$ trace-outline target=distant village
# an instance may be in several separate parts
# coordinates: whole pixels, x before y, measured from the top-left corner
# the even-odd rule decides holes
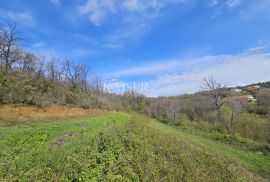
[[[270,91],[270,89],[268,88],[262,88],[262,86],[258,85],[251,85],[243,87],[231,88],[228,90],[231,92],[232,96],[228,96],[224,98],[225,103],[226,102],[238,101],[245,103],[251,103],[256,102],[256,98],[255,97],[256,93],[260,90],[266,90]]]

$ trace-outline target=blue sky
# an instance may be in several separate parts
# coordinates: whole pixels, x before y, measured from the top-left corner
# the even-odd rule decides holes
[[[20,34],[24,39],[20,44],[26,49],[41,55],[63,59],[68,58],[80,63],[87,63],[90,68],[90,76],[101,75],[107,82],[136,83],[145,82],[148,86],[147,95],[153,96],[166,95],[175,95],[185,93],[191,93],[199,90],[203,78],[211,75],[228,86],[241,85],[261,81],[270,81],[270,0],[264,0],[130,0],[23,0],[0,0],[0,19],[16,22]]]

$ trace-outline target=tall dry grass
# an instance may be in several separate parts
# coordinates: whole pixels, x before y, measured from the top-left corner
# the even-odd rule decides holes
[[[107,112],[106,110],[96,109],[86,109],[73,107],[55,106],[50,106],[42,108],[34,106],[20,105],[12,105],[8,104],[10,105],[4,105],[0,106],[0,127],[6,126],[9,125],[25,123],[33,122],[37,122],[55,118],[57,119],[60,118],[66,119],[65,118],[79,117],[83,117],[91,115],[100,114]]]

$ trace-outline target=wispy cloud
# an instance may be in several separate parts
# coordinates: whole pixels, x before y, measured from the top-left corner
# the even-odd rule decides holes
[[[269,22],[270,18],[270,11],[269,13],[270,1],[268,0],[261,0],[259,1],[250,1],[246,8],[241,14],[241,18],[244,20],[248,21],[256,19],[267,19]]]
[[[54,4],[59,6],[60,4],[61,6],[60,0],[50,0],[50,2]]]
[[[161,96],[176,95],[186,93],[191,93],[199,91],[203,78],[211,76],[228,86],[234,86],[248,84],[263,81],[270,81],[270,54],[266,53],[250,52],[248,51],[238,55],[228,55],[206,56],[194,59],[176,60],[161,62],[146,66],[132,68],[113,73],[114,76],[118,76],[119,79],[124,78],[129,76],[153,74],[156,78],[146,82],[149,89],[147,94],[150,96]]]
[[[157,10],[162,8],[166,3],[170,3],[170,1],[165,2],[167,1],[150,0],[146,1],[142,0],[125,0],[127,1],[123,1],[123,5],[125,9],[129,11],[142,12],[146,10],[152,9],[156,9]]]
[[[150,28],[148,24],[142,21],[138,20],[134,20],[130,22],[113,30],[107,35],[103,37],[100,41],[100,42],[103,47],[110,48],[121,48],[126,41],[128,42],[134,39],[139,40],[140,36],[141,37],[149,31],[150,31]]]
[[[89,20],[95,25],[98,26],[102,24],[106,19],[111,17],[113,15],[122,14],[126,15],[123,17],[126,17],[130,15],[139,17],[143,16],[146,20],[148,16],[158,13],[164,6],[165,6],[172,3],[183,3],[186,1],[184,0],[161,0],[163,1],[157,0],[87,0],[85,4],[79,7],[79,12],[88,16]]]
[[[16,22],[18,24],[22,24],[26,26],[33,27],[36,25],[36,22],[34,18],[30,12],[26,12],[24,11],[20,12],[8,11],[0,11],[0,17],[2,17],[8,20],[10,20]]]
[[[67,59],[65,58],[72,59],[78,59],[83,57],[87,57],[94,53],[94,51],[90,49],[80,47],[68,48],[68,50],[60,44],[49,44],[45,42],[41,41],[36,41],[38,42],[34,42],[30,45],[23,47],[27,50],[34,53],[38,56],[44,56],[49,58],[56,57],[60,59]]]
[[[196,71],[204,69],[210,66],[214,66],[222,64],[224,64],[227,60],[228,55],[223,55],[219,57],[221,59],[216,59],[216,56],[207,56],[195,58],[183,59],[175,59],[169,60],[155,61],[149,64],[145,65],[140,65],[136,67],[126,69],[122,70],[112,73],[111,74],[110,76],[121,77],[131,77],[139,75],[143,76],[148,75],[152,75],[156,76],[162,74],[174,73],[185,72]]]
[[[101,22],[111,14],[112,14],[116,12],[115,3],[113,0],[88,0],[84,5],[79,7],[79,12],[83,14],[86,14],[91,22],[95,25],[99,26]]]
[[[269,11],[270,1],[268,0],[251,1],[243,0],[208,0],[208,7],[214,10],[212,17],[213,18],[221,17],[224,13],[229,12],[238,14],[238,18],[237,16],[236,19],[248,21],[256,19],[266,19],[270,20],[270,15]],[[232,11],[232,10],[236,10],[237,11]]]
[[[79,13],[87,16],[90,22],[95,26],[100,27],[108,24],[113,25],[113,28],[107,32],[107,34],[97,41],[99,46],[110,49],[118,49],[124,47],[125,42],[130,42],[134,37],[137,40],[145,34],[150,31],[154,21],[158,19],[161,15],[162,10],[169,4],[182,4],[187,2],[184,0],[86,0],[86,3],[78,7]]]
[[[234,8],[238,6],[242,3],[243,0],[227,0],[226,5],[227,3],[228,8]]]
[[[259,45],[261,46],[254,47],[249,49],[249,52],[258,52],[262,51],[268,47],[265,45]]]
[[[249,53],[257,53],[264,52],[264,51],[269,49],[270,47],[270,42],[260,41],[259,41],[256,47],[253,47],[249,49],[248,50]]]
[[[207,67],[206,68],[194,71],[190,71],[179,74],[160,75],[157,79],[148,82],[148,84],[150,89],[148,94],[152,96],[169,95],[174,95],[186,93],[192,93],[200,90],[200,88],[203,79],[212,75],[218,80],[228,86],[233,86],[242,85],[259,82],[260,81],[270,81],[270,54],[256,54],[258,55],[246,56],[248,55],[228,56],[216,56],[212,59],[218,60],[223,59],[225,63],[221,64]]]

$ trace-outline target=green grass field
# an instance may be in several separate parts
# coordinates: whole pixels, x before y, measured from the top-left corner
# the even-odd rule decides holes
[[[255,173],[253,175],[263,176],[269,179],[270,175],[270,155],[265,155],[260,152],[253,152],[245,150],[242,150],[238,148],[205,138],[195,135],[189,133],[179,128],[174,127],[166,125],[153,119],[144,118],[148,120],[147,124],[154,128],[156,128],[160,131],[170,133],[182,139],[183,140],[203,149],[204,150],[215,154],[224,156],[233,163],[233,162],[237,162],[239,165]]]
[[[41,123],[34,123],[0,128],[0,181],[229,181],[267,181],[270,176],[270,160],[269,156],[254,152],[242,150],[185,132],[180,129],[165,125],[155,120],[139,114],[118,112],[109,112],[97,115],[86,118],[58,120],[51,120]]]

